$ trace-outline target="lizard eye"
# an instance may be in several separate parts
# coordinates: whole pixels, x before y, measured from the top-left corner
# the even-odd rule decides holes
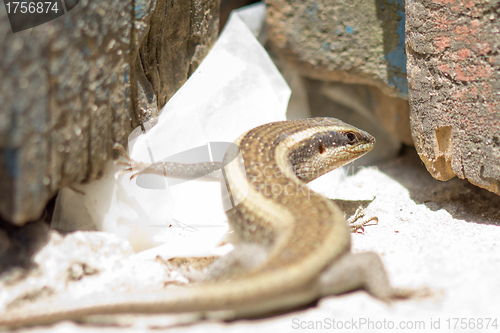
[[[357,135],[353,132],[347,132],[346,135],[347,139],[350,144],[353,144],[357,142],[358,140],[358,139]]]

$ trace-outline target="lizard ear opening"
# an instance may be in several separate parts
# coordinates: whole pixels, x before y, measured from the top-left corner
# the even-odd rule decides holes
[[[326,148],[322,145],[319,145],[319,152],[320,154],[324,154],[326,152]]]

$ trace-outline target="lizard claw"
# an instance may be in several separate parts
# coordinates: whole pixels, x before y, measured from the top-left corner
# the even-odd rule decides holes
[[[137,170],[135,169],[142,169],[139,167],[141,163],[138,163],[131,159],[129,155],[123,146],[119,143],[115,143],[113,146],[113,149],[118,151],[122,158],[124,158],[128,161],[125,161],[119,159],[114,162],[115,166],[116,165],[127,167],[117,172],[116,176],[117,178],[122,176],[127,173],[132,172]],[[142,171],[138,171],[131,175],[130,180],[132,180],[138,176],[141,172]]]
[[[358,230],[360,230],[362,234],[364,231],[364,226],[368,225],[370,222],[374,221],[374,224],[378,224],[378,218],[373,216],[374,217],[365,217],[365,213],[363,208],[362,207],[358,207],[358,208],[353,216],[346,220],[350,228],[352,233],[358,233]]]
[[[118,151],[121,156],[131,163],[132,161],[129,155],[126,151],[124,147],[119,143],[114,143],[113,148],[113,149]],[[114,162],[117,163],[119,162]]]

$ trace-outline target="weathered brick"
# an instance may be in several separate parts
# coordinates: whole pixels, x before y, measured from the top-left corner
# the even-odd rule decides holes
[[[446,180],[456,176],[496,193],[500,194],[500,89],[500,38],[500,2],[496,0],[475,1],[461,0],[406,0],[406,23],[409,94],[413,140],[419,154],[431,174],[437,179]]]

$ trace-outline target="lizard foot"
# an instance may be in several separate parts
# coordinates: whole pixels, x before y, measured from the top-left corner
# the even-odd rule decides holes
[[[365,211],[362,207],[358,207],[354,215],[347,219],[347,222],[351,230],[351,232],[356,233],[359,231],[364,232],[364,226],[369,225],[370,222],[374,221],[374,224],[378,224],[378,218],[373,216],[371,217],[365,217]]]
[[[364,252],[355,254],[347,253],[338,261],[333,264],[320,276],[319,282],[322,296],[339,294],[359,289],[364,289],[373,296],[387,303],[396,299],[417,298],[422,298],[433,294],[429,288],[421,288],[417,289],[405,288],[397,288],[392,286],[382,261],[378,254],[371,252]]]
[[[118,151],[121,157],[127,161],[124,161],[119,159],[115,161],[115,165],[125,166],[126,167],[117,173],[116,177],[119,177],[125,174],[131,172],[135,172],[131,175],[130,180],[135,178],[142,173],[142,171],[149,167],[152,164],[141,162],[136,161],[131,159],[129,155],[121,144],[115,142],[113,149]]]

